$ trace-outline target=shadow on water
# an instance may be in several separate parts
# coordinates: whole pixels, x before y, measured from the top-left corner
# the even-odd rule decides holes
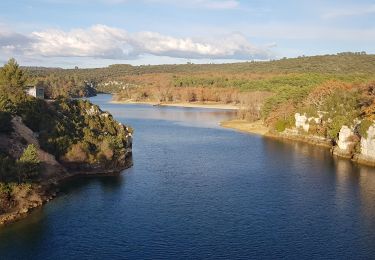
[[[36,209],[25,218],[15,223],[10,224],[0,229],[0,260],[2,248],[14,248],[15,252],[17,247],[28,248],[28,250],[38,249],[39,243],[49,234],[47,234],[51,224],[46,216],[52,213],[50,206],[53,208],[67,202],[66,199],[73,200],[72,197],[81,196],[84,191],[89,188],[95,189],[99,188],[103,193],[112,194],[126,185],[126,175],[130,171],[126,169],[123,173],[111,176],[81,176],[72,178],[66,181],[59,187],[59,191],[57,197],[51,202],[40,208]],[[50,204],[54,202],[54,206]]]
[[[103,191],[109,191],[107,192],[115,191],[125,184],[125,177],[122,173],[117,175],[109,176],[81,176],[73,178],[65,182],[60,188],[60,193],[65,194],[79,192],[84,189],[88,186],[95,184],[97,184],[101,187]]]
[[[355,163],[349,160],[332,155],[329,148],[321,147],[300,142],[285,140],[278,140],[263,138],[264,147],[271,158],[275,159],[279,165],[287,165],[290,163],[301,170],[304,174],[309,173],[313,175],[323,175],[327,178],[331,178],[336,188],[337,196],[342,198],[348,190],[356,192],[360,195],[363,209],[366,209],[367,213],[371,212],[372,217],[375,218],[375,189],[375,168]],[[303,168],[308,166],[309,168]]]

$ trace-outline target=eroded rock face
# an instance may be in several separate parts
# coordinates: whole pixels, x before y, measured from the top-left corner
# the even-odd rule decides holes
[[[361,140],[361,155],[362,155],[370,159],[374,159],[375,161],[375,125],[371,125],[373,126],[370,126],[367,132],[367,138],[362,137]]]
[[[310,128],[310,122],[314,122],[316,124],[321,124],[322,122],[322,115],[319,115],[319,117],[307,117],[306,114],[301,115],[300,113],[296,113],[295,116],[295,127],[298,129],[302,128],[305,132],[308,132]]]
[[[355,135],[352,129],[347,126],[343,125],[345,126],[342,126],[340,132],[339,131],[339,136],[337,144],[340,149],[343,150],[348,150],[350,149],[353,142],[351,138],[352,137]]]
[[[297,129],[300,128],[301,128],[306,132],[308,132],[310,125],[309,125],[307,116],[305,114],[303,115],[299,114],[301,113],[296,113],[295,116],[295,125]]]

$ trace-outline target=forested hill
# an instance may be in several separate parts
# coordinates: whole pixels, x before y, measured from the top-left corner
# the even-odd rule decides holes
[[[293,58],[270,61],[259,61],[238,63],[222,64],[192,64],[170,65],[148,65],[134,66],[126,64],[118,64],[103,68],[87,69],[67,69],[55,68],[33,67],[26,67],[31,76],[40,77],[45,77],[51,74],[58,74],[64,76],[69,76],[74,75],[92,80],[101,81],[129,75],[135,75],[155,73],[191,73],[214,72],[224,72],[239,73],[243,72],[254,73],[329,73],[333,74],[340,73],[375,73],[375,55],[370,55],[362,53],[340,53],[342,54]]]

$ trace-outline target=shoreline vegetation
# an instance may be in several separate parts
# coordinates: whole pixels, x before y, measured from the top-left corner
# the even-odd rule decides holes
[[[262,136],[266,136],[269,132],[269,128],[266,126],[264,124],[261,120],[254,122],[249,122],[245,120],[241,120],[236,119],[232,120],[224,121],[220,122],[220,126],[231,129],[239,131],[244,133],[260,135]]]
[[[291,133],[290,132],[278,133],[273,131],[268,127],[260,120],[255,122],[250,122],[243,120],[233,120],[224,121],[220,122],[220,126],[247,134],[258,135],[267,138],[269,138],[281,141],[294,142],[300,142],[329,149],[332,155],[342,159],[346,159],[358,164],[373,167],[375,167],[375,159],[363,156],[359,153],[352,152],[344,149],[340,149],[339,145],[332,140],[327,138],[323,138],[316,136],[312,136],[295,132]]]

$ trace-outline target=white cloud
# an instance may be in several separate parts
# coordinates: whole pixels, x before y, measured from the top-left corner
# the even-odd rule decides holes
[[[125,48],[128,41],[128,36],[126,32],[122,30],[102,25],[96,25],[88,29],[76,29],[66,32],[59,30],[49,30],[37,32],[33,32],[31,36],[35,41],[31,46],[28,55],[54,56],[92,57],[111,58],[115,57],[122,58],[127,55]]]
[[[270,57],[270,53],[268,48],[260,48],[253,45],[241,34],[237,33],[210,38],[179,38],[165,35],[155,32],[140,32],[131,34],[123,30],[102,25],[96,25],[86,29],[75,29],[67,31],[52,29],[41,31],[33,32],[29,35],[24,35],[13,33],[9,36],[3,37],[0,30],[0,46],[3,51],[17,53],[21,53],[28,57],[86,57],[108,59],[135,59],[143,55],[148,55],[165,56],[177,58],[200,59],[241,59],[245,60],[252,59],[266,59]]]
[[[176,38],[159,34],[160,33],[146,32],[134,34],[131,40],[133,46],[140,52],[163,56],[198,58],[233,58],[238,59],[263,58],[268,58],[269,52],[266,50],[256,47],[248,42],[244,36],[240,34],[231,34],[213,39],[211,39]]]

